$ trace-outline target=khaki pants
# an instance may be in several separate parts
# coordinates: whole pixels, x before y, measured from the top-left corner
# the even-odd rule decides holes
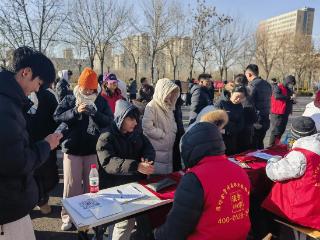
[[[13,222],[2,225],[2,227],[0,224],[0,231],[3,231],[4,235],[0,235],[0,240],[36,240],[33,228],[32,222],[29,215],[26,216]]]
[[[135,218],[130,218],[132,219],[127,219],[116,224],[112,226],[109,226],[109,236],[108,240],[130,240],[131,233],[134,228],[135,224]],[[112,238],[109,237],[113,236],[112,237]]]
[[[83,194],[89,192],[89,182],[90,164],[97,164],[97,155],[79,156],[64,154],[63,161],[64,181],[64,185],[63,198],[71,197]],[[71,219],[64,209],[63,207],[61,213],[62,223],[71,223]]]

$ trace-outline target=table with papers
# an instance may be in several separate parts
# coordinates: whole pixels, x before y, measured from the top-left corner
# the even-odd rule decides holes
[[[107,224],[111,224],[149,210],[172,203],[174,199],[164,199],[162,200],[150,191],[138,183],[131,183],[99,191],[97,194],[85,194],[70,198],[64,199],[62,200],[62,204],[72,220],[72,221],[77,229],[82,231],[102,225]]]

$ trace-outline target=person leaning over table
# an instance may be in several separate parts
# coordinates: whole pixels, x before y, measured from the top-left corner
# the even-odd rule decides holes
[[[320,143],[320,134],[316,132],[315,122],[309,117],[300,116],[293,120],[291,131],[291,138],[288,145],[293,147],[285,157],[281,158],[274,157],[268,160],[266,171],[268,177],[275,183],[270,193],[263,203],[262,206],[269,211],[294,223],[315,229],[320,229]]]
[[[245,87],[241,85],[235,85],[233,84],[230,88],[227,94],[221,94],[220,98],[214,105],[215,108],[224,110],[227,112],[229,121],[228,122],[224,129],[226,131],[223,135],[223,139],[226,146],[226,155],[232,155],[240,153],[237,142],[238,141],[240,132],[244,129],[244,112],[242,102],[245,100],[247,91]]]
[[[96,148],[99,160],[99,166],[100,188],[107,188],[138,181],[145,178],[154,172],[154,167],[152,164],[155,158],[155,151],[152,145],[146,136],[142,132],[141,128],[139,125],[139,110],[132,104],[124,100],[119,100],[116,102],[115,113],[115,118],[113,124],[108,128],[104,130],[99,138]],[[115,224],[113,234],[109,231],[113,240],[129,239],[132,231],[135,225],[135,219],[133,218]]]
[[[250,229],[249,210],[249,205],[250,183],[247,175],[243,169],[228,160],[225,154],[225,146],[219,128],[214,124],[207,122],[200,122],[195,125],[182,137],[181,144],[181,154],[184,164],[188,169],[187,173],[183,176],[176,190],[172,209],[167,216],[166,222],[154,231],[155,240],[182,240],[186,239],[191,240],[245,240]]]

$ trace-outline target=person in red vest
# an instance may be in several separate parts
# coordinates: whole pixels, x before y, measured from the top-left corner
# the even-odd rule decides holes
[[[286,219],[294,223],[304,226],[316,229],[320,229],[320,144],[320,134],[317,133],[314,121],[309,117],[302,116],[295,119],[292,124],[291,133],[291,137],[294,141],[290,152],[283,158],[271,158],[268,162],[266,169],[267,176],[275,183],[270,193],[263,203],[262,207],[276,215]]]
[[[105,98],[107,101],[113,113],[115,112],[115,107],[116,103],[119,99],[123,99],[121,92],[121,91],[118,87],[118,82],[119,82],[115,74],[111,73],[105,73],[103,77],[103,82],[102,84],[103,90],[101,94],[101,96]]]
[[[225,147],[220,130],[216,125],[208,122],[201,122],[194,125],[181,139],[181,156],[184,164],[188,171],[182,178],[175,193],[173,206],[167,217],[166,222],[154,231],[155,240],[245,240],[250,229],[249,210],[249,205],[250,183],[247,175],[245,171],[237,165],[229,161],[225,154]]]
[[[293,102],[293,88],[296,83],[295,77],[289,74],[284,80],[284,84],[280,83],[278,84],[274,83],[272,87],[273,93],[271,99],[271,113],[270,117],[271,121],[271,133],[269,143],[270,146],[281,143],[280,142],[281,137],[285,131],[289,116],[292,112]]]

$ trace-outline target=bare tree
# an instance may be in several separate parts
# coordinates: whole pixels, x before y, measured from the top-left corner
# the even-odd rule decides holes
[[[147,34],[135,33],[130,33],[127,37],[119,41],[120,45],[122,46],[124,50],[124,54],[126,61],[129,65],[129,66],[133,66],[134,72],[134,79],[138,79],[138,70],[141,58],[142,59],[146,59],[149,53],[149,38]]]
[[[137,79],[138,75],[138,70],[140,58],[140,44],[139,37],[141,36],[130,36],[119,43],[121,44],[121,45],[124,49],[124,54],[126,59],[132,67],[133,64],[134,70],[134,79]]]
[[[235,63],[239,53],[239,49],[242,47],[246,40],[248,34],[243,23],[242,24],[238,17],[231,22],[227,24],[219,24],[216,29],[213,33],[213,37],[212,41],[214,46],[214,59],[218,66],[221,80],[223,80],[223,73],[227,81],[228,77],[228,69]]]
[[[255,36],[248,34],[248,36],[244,42],[242,44],[239,49],[237,57],[237,62],[240,66],[243,72],[244,73],[247,66],[254,60],[255,54],[256,45]]]
[[[173,1],[169,8],[170,14],[170,19],[172,26],[170,34],[172,36],[168,40],[165,49],[172,65],[173,79],[177,79],[177,72],[178,66],[184,64],[183,60],[185,56],[189,56],[188,52],[190,49],[191,38],[186,37],[186,16],[181,2]]]
[[[308,71],[313,62],[313,45],[310,36],[296,35],[293,41],[293,45],[292,50],[290,56],[291,61],[291,65],[294,70],[295,76],[297,77],[298,83],[298,87],[302,87],[303,82],[302,75]]]
[[[205,0],[197,0],[197,6],[191,15],[191,21],[187,24],[191,26],[190,30],[190,34],[192,41],[190,52],[190,56],[189,75],[190,79],[192,78],[194,66],[196,58],[200,59],[202,58],[197,56],[202,53],[203,58],[205,63],[207,63],[208,55],[207,56],[208,48],[207,44],[209,40],[209,36],[214,32],[216,25],[221,24],[222,25],[231,21],[230,17],[218,14],[215,7],[206,4]],[[202,64],[205,66],[207,64]]]
[[[0,33],[10,47],[15,48],[24,45],[29,45],[42,52],[46,52],[46,50],[54,44],[63,40],[61,29],[68,14],[65,9],[63,0],[34,0],[30,1],[22,0],[3,0],[0,4]]]
[[[96,54],[99,60],[100,64],[100,70],[102,75],[103,73],[104,63],[106,59],[107,52],[112,50],[112,44],[116,42],[118,37],[124,32],[128,22],[127,21],[130,16],[130,10],[129,12],[130,7],[126,5],[122,2],[114,0],[98,0],[96,6],[96,16],[98,27],[99,33],[96,37],[97,44],[96,45]]]
[[[94,66],[94,59],[96,54],[97,44],[97,37],[100,31],[100,25],[99,25],[96,17],[97,10],[99,6],[99,0],[73,0],[72,4],[74,9],[71,14],[68,20],[68,27],[72,35],[71,37],[75,43],[78,43],[86,48],[87,53],[90,63],[91,68],[95,67]]]
[[[166,67],[166,63],[168,60],[167,55],[165,54],[161,51],[159,51],[156,56],[155,61],[155,67],[156,79],[158,79],[163,78],[167,76]]]
[[[292,36],[288,35],[284,35],[283,38],[284,38],[284,42],[280,49],[279,50],[275,68],[278,71],[282,78],[289,74],[292,68],[291,65],[292,61],[291,58],[292,46],[292,42],[291,40]]]
[[[153,83],[154,81],[154,73],[156,56],[166,45],[171,26],[170,21],[170,17],[168,4],[167,4],[166,0],[146,0],[143,5],[143,9],[145,20],[145,24],[143,27],[143,31],[149,35],[150,39],[150,45],[151,73],[151,77]]]
[[[317,49],[317,45],[316,42],[312,44],[315,46],[313,46],[310,58],[309,69],[308,67],[309,76],[309,80],[310,80],[308,84],[309,85],[308,88],[311,89],[313,88],[314,83],[320,80],[320,52],[318,47]]]
[[[210,64],[210,63],[213,59],[213,53],[214,45],[212,41],[210,41],[209,33],[205,41],[201,41],[203,42],[199,45],[199,49],[198,53],[195,58],[201,67],[202,68],[202,72],[205,73]]]
[[[265,73],[265,78],[268,79],[271,72],[273,68],[275,63],[279,57],[279,52],[282,48],[285,42],[285,36],[283,35],[279,35],[273,36],[278,40],[276,41],[270,41],[270,37],[264,28],[262,28],[258,30],[256,37],[256,41],[257,43],[256,48],[256,52],[255,56],[258,63],[263,69]]]
[[[3,43],[0,43],[0,66],[3,67],[7,67],[8,63],[9,60],[7,54],[8,56],[8,51],[10,51],[10,50],[9,46],[5,43],[1,42]]]

